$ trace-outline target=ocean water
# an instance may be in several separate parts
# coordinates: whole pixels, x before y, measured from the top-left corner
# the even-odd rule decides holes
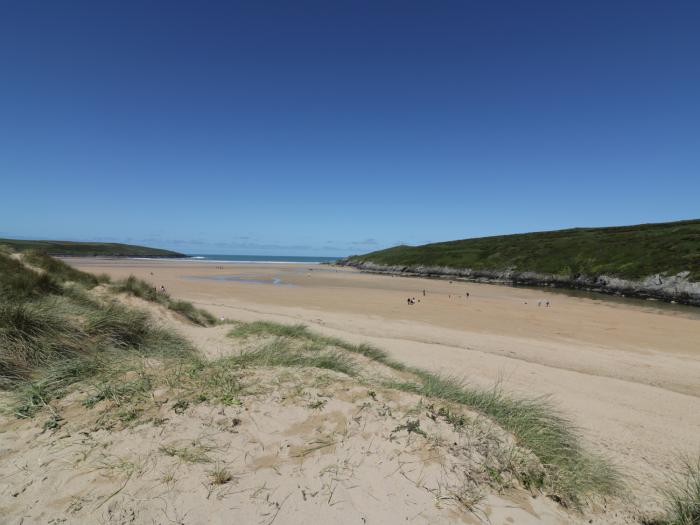
[[[325,262],[333,262],[339,259],[339,257],[303,256],[280,256],[258,255],[231,255],[209,254],[193,254],[189,256],[190,259],[205,262],[209,261],[214,262],[253,263],[288,263],[311,264],[317,264]]]

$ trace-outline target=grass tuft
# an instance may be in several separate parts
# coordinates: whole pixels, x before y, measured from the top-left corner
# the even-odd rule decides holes
[[[145,312],[123,306],[117,303],[111,303],[107,307],[93,311],[87,316],[85,327],[88,334],[101,337],[110,344],[117,347],[129,347],[138,348],[142,346],[151,333],[152,328],[149,315]]]
[[[221,485],[225,484],[229,482],[233,479],[233,474],[222,466],[218,465],[210,472],[211,483],[214,485]]]
[[[550,496],[567,506],[579,506],[585,498],[593,495],[614,493],[619,487],[619,476],[612,466],[583,449],[577,430],[546,398],[514,398],[503,392],[498,386],[488,391],[467,387],[462,381],[416,369],[410,369],[418,377],[418,382],[393,383],[395,388],[464,405],[476,410],[489,417],[513,435],[521,446],[531,451],[540,461],[548,477],[540,482],[544,486],[549,487]]]
[[[38,251],[28,251],[23,254],[24,260],[28,263],[41,269],[60,282],[73,282],[81,284],[87,288],[91,288],[103,282],[109,282],[109,277],[104,274],[98,277],[93,274],[78,270],[60,260]]]
[[[244,338],[254,336],[271,336],[295,338],[303,338],[308,339],[312,338],[312,334],[305,325],[301,324],[293,325],[287,325],[266,321],[256,321],[248,323],[241,323],[228,333],[232,337]]]
[[[646,522],[652,525],[700,525],[700,457],[694,461],[689,459],[684,459],[681,470],[671,478],[668,486],[661,491],[667,504],[665,514],[661,519]]]
[[[0,303],[0,386],[6,387],[15,381],[28,378],[33,370],[60,359],[70,359],[82,354],[84,350],[81,340],[84,335],[78,326],[69,319],[57,302],[49,300],[38,302],[18,302]]]
[[[47,273],[39,273],[28,268],[10,254],[0,253],[0,298],[6,301],[16,300],[17,301],[41,298],[50,294],[62,294],[62,289],[59,283],[51,276]]]
[[[209,312],[203,309],[196,308],[192,303],[186,301],[178,300],[176,301],[171,301],[168,307],[172,310],[181,314],[194,323],[201,326],[209,326],[217,324],[217,319]]]
[[[390,358],[387,353],[366,343],[356,345],[338,338],[324,336],[311,331],[304,324],[288,325],[267,321],[256,321],[248,323],[240,323],[228,333],[229,337],[244,338],[255,336],[276,336],[280,338],[303,340],[308,344],[307,349],[323,349],[329,347],[334,347],[354,353],[359,354],[397,370],[402,370],[406,369],[405,365]]]
[[[116,283],[112,286],[112,290],[119,293],[126,293],[148,301],[160,304],[171,310],[180,314],[195,324],[202,326],[211,326],[217,324],[217,319],[212,314],[205,310],[197,308],[190,302],[178,300],[174,300],[166,293],[158,291],[156,287],[149,283],[130,275],[127,279]]]
[[[242,353],[236,356],[225,358],[225,361],[242,367],[251,366],[261,366],[310,367],[331,370],[351,376],[356,376],[358,372],[357,363],[350,357],[340,352],[331,350],[306,354],[292,348],[289,342],[280,337],[254,350]]]

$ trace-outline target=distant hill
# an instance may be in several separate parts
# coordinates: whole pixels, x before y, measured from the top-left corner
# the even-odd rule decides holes
[[[161,257],[172,258],[187,257],[184,254],[168,250],[118,243],[83,242],[65,241],[30,240],[0,239],[0,245],[6,245],[18,251],[34,250],[54,256],[99,256],[122,257]]]
[[[658,297],[666,299],[684,299],[684,293],[697,294],[700,302],[700,219],[675,222],[599,228],[578,228],[554,231],[477,238],[429,244],[415,247],[404,245],[347,258],[342,263],[368,270],[429,275],[436,276],[443,275],[484,280],[495,280],[527,284],[546,284]],[[628,283],[619,281],[640,282],[650,279],[655,287],[668,288],[658,292],[634,290]],[[670,280],[654,276],[679,276]],[[688,288],[685,282],[696,283]]]

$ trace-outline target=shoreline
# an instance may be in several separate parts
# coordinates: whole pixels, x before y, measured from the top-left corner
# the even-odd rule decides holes
[[[82,259],[105,260],[111,261],[134,260],[144,261],[155,260],[167,260],[189,262],[229,264],[308,264],[332,266],[343,258],[315,258],[303,256],[269,256],[241,255],[221,255],[213,254],[206,256],[196,254],[192,255],[187,254],[179,255],[165,255],[161,256],[155,255],[105,255],[99,254],[93,255],[46,253],[52,257],[71,260]],[[302,258],[310,260],[293,260]],[[278,259],[275,257],[286,257]]]
[[[119,260],[132,259],[155,260],[160,260],[164,259],[169,260],[182,260],[190,258],[186,255],[164,255],[160,256],[154,255],[148,257],[136,255],[100,255],[78,254],[73,255],[71,254],[59,254],[46,252],[49,256],[61,259],[74,259],[89,258],[96,259]]]
[[[661,301],[671,304],[679,304],[696,307],[700,307],[700,283],[688,281],[686,272],[673,276],[653,275],[639,281],[628,280],[606,275],[591,276],[581,275],[575,278],[551,274],[541,274],[534,272],[522,272],[461,269],[446,267],[406,266],[389,266],[368,262],[355,262],[348,259],[336,262],[334,266],[351,267],[365,273],[394,276],[458,281],[468,283],[492,284],[519,287],[547,288],[587,292],[619,297]]]

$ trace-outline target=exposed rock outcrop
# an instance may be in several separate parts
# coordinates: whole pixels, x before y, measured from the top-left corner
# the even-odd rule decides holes
[[[461,279],[466,281],[538,286],[547,286],[576,289],[643,298],[651,298],[691,305],[700,306],[700,283],[688,280],[689,272],[681,272],[675,275],[652,274],[641,280],[630,280],[608,275],[565,275],[547,274],[510,269],[502,270],[474,270],[466,268],[458,268],[431,266],[394,266],[382,265],[367,261],[359,261],[348,258],[338,262],[339,265],[353,267],[368,272],[408,276]]]

